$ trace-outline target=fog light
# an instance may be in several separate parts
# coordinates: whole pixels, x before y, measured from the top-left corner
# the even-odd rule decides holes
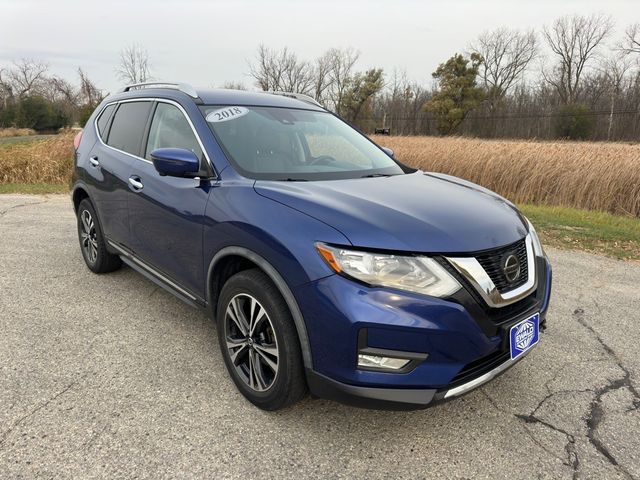
[[[376,368],[392,370],[399,370],[406,366],[411,360],[409,359],[398,358],[366,354],[358,354],[358,366],[365,368]]]

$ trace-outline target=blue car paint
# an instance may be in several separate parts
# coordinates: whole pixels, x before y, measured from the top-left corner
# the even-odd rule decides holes
[[[200,160],[192,151],[179,148],[159,148],[150,153],[151,159],[156,170],[162,175],[173,175],[177,177],[183,177],[190,173],[192,177],[199,172],[200,166]]]
[[[205,301],[208,297],[207,273],[215,254],[226,247],[239,246],[266,259],[285,281],[303,315],[311,361],[307,369],[351,385],[409,388],[446,386],[465,365],[496,349],[504,337],[500,334],[487,336],[463,306],[451,301],[383,288],[372,288],[335,274],[314,250],[314,242],[414,253],[449,253],[474,252],[507,245],[526,236],[527,229],[515,207],[492,192],[454,177],[420,172],[395,177],[294,183],[249,180],[236,172],[213,135],[196,103],[181,91],[146,89],[108,97],[102,105],[125,98],[164,98],[178,103],[188,114],[212,162],[215,178],[200,181],[158,176],[151,164],[140,165],[133,157],[115,152],[102,144],[92,127],[100,105],[89,121],[77,153],[74,193],[81,189],[96,203],[98,216],[106,234],[127,247]],[[428,353],[428,359],[407,375],[357,370],[356,365],[358,330],[364,326],[369,329],[369,344],[375,347]],[[203,104],[230,105],[257,105],[317,109],[292,98],[216,90],[199,92]],[[552,270],[546,261],[544,296],[539,306],[543,318],[548,307]],[[132,192],[126,182],[129,175],[145,175],[145,195]],[[88,162],[95,151],[101,154],[101,167],[97,169]]]
[[[151,163],[137,161],[131,168],[131,175],[144,179],[144,188],[139,192],[128,195],[129,223],[129,241],[125,243],[143,260],[153,265],[172,278],[179,279],[182,285],[199,297],[204,298],[204,268],[201,261],[203,249],[203,229],[204,217],[210,193],[213,188],[209,183],[167,176],[160,176]]]
[[[294,292],[303,310],[311,342],[315,369],[320,373],[345,383],[373,386],[437,387],[445,384],[467,363],[476,358],[484,356],[498,345],[500,337],[487,338],[461,305],[435,298],[381,288],[367,288],[339,275],[332,276],[298,287]],[[429,353],[429,359],[410,373],[400,375],[363,371],[353,368],[356,363],[356,349],[358,330],[364,327],[372,329],[374,336],[369,338],[370,346],[388,349]]]
[[[378,249],[417,252],[473,252],[510,244],[524,237],[528,231],[516,211],[498,197],[440,180],[419,171],[411,174],[377,178],[291,183],[257,180],[256,189],[261,195],[291,206],[338,229],[356,246]]]

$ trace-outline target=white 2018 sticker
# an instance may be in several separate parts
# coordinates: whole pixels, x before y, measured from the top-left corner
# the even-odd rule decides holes
[[[232,106],[215,110],[209,113],[206,117],[206,121],[213,123],[223,122],[235,119],[245,115],[250,112],[247,108],[238,106]]]

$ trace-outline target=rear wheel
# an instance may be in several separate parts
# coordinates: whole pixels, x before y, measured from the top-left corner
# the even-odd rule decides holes
[[[119,257],[108,252],[102,231],[97,219],[94,208],[90,200],[85,198],[80,202],[77,212],[77,226],[80,245],[83,257],[88,268],[95,273],[105,273],[113,271],[121,267],[122,261]]]
[[[266,274],[256,268],[240,272],[230,278],[224,286],[219,298],[217,312],[217,330],[220,346],[228,371],[237,387],[246,398],[261,409],[268,410],[276,410],[292,404],[302,398],[306,390],[301,353],[296,330],[289,310],[279,291]]]

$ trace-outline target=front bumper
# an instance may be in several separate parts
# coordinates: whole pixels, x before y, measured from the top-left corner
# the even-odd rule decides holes
[[[376,388],[351,385],[335,381],[312,370],[307,370],[307,382],[311,392],[324,398],[359,407],[376,409],[403,410],[411,410],[424,408],[449,400],[466,393],[490,381],[503,373],[525,357],[531,351],[529,350],[516,358],[508,360],[489,371],[467,382],[450,388],[438,389],[431,388],[421,389]]]
[[[410,409],[423,408],[461,395],[489,381],[504,372],[526,355],[511,360],[508,354],[508,331],[510,326],[539,311],[542,331],[551,291],[551,267],[546,259],[537,258],[538,287],[531,295],[514,305],[500,309],[492,309],[481,304],[468,284],[451,299],[437,299],[395,290],[365,287],[336,274],[300,287],[295,293],[307,325],[313,360],[313,369],[307,369],[307,380],[311,393],[316,396],[362,407],[386,409]],[[408,373],[391,373],[356,369],[358,337],[366,329],[369,345],[374,348],[427,354],[427,359]]]

